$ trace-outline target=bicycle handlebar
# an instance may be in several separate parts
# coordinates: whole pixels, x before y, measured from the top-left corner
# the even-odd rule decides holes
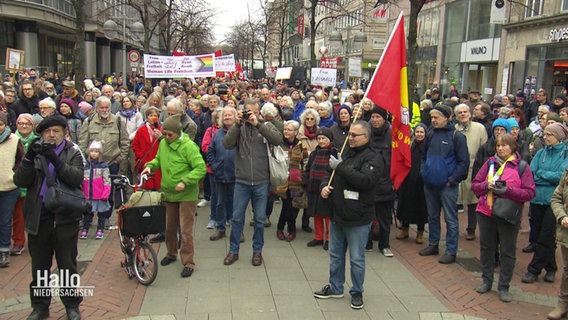
[[[142,186],[144,182],[145,181],[149,179],[149,177],[156,175],[152,173],[148,174],[142,174],[140,177],[139,183],[136,185],[131,184],[131,183],[128,177],[124,175],[116,174],[111,174],[110,177],[113,183],[118,185],[122,184],[126,184],[134,188],[137,188]]]

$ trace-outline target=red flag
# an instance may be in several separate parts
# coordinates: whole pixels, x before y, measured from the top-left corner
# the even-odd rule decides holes
[[[237,79],[242,80],[244,80],[244,73],[241,65],[238,61],[236,64],[236,71],[235,71],[237,74]]]
[[[186,56],[186,54],[182,52],[175,50],[173,52],[173,56]]]
[[[398,189],[410,170],[411,164],[410,137],[410,133],[408,105],[409,101],[408,96],[407,64],[406,55],[406,47],[404,27],[404,15],[401,13],[395,25],[393,32],[390,37],[367,89],[366,96],[370,99],[377,105],[385,109],[393,115],[392,130],[392,145],[391,168],[390,176],[393,181],[395,189]]]
[[[222,51],[221,49],[216,51],[215,50],[214,55],[215,57],[219,57],[222,56]]]

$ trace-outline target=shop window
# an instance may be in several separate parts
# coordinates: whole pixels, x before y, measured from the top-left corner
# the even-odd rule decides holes
[[[525,17],[530,18],[528,17],[533,17],[540,16],[542,13],[542,8],[544,0],[526,0],[526,4]],[[562,1],[566,3],[566,0]]]
[[[563,0],[562,2],[562,6],[561,10],[564,11],[568,10],[568,0]]]

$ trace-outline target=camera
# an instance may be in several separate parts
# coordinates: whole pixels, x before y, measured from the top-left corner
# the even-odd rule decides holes
[[[495,181],[495,187],[500,188],[502,188],[506,187],[506,181],[498,180],[499,181]]]
[[[56,146],[55,143],[46,142],[41,139],[32,143],[30,146],[34,152],[39,154],[40,153],[53,149],[55,149]]]
[[[248,120],[251,114],[251,112],[249,110],[245,109],[244,111],[243,109],[242,117],[243,119]]]

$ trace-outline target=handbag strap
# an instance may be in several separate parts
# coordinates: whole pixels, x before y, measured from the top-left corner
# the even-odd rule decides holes
[[[159,139],[155,138],[151,145],[148,149],[138,161],[136,161],[135,166],[136,167],[137,165],[143,161],[143,160],[148,154],[152,149],[156,143],[157,141],[161,141]]]
[[[39,156],[40,162],[45,174],[46,182],[47,186],[50,187],[54,186],[55,184],[55,179],[50,173],[48,164],[46,158],[43,156]]]

